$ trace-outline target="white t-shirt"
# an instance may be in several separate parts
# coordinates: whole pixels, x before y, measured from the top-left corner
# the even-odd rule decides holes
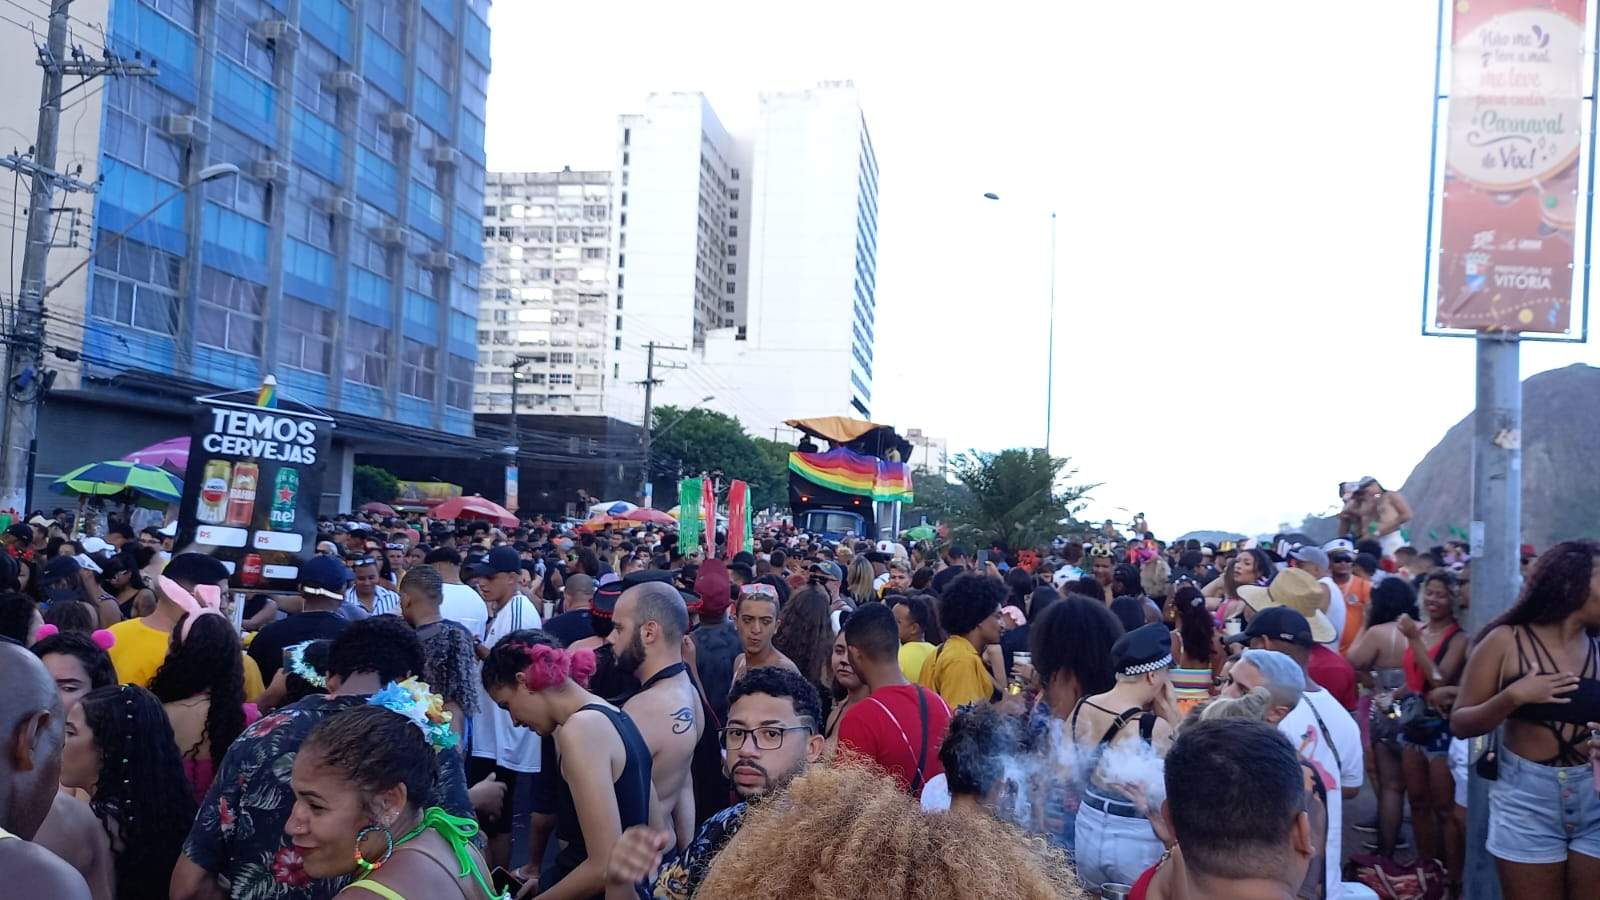
[[[442,618],[456,622],[466,628],[468,632],[481,639],[487,617],[487,608],[481,596],[469,586],[462,584],[446,583],[442,585],[443,597],[440,608],[440,614]]]
[[[1337,900],[1341,895],[1342,787],[1360,787],[1364,780],[1364,759],[1359,728],[1349,714],[1327,690],[1303,693],[1301,702],[1279,723],[1278,728],[1295,747],[1301,758],[1317,769],[1327,793],[1328,831],[1326,845],[1325,881],[1328,900]]]
[[[1330,592],[1330,601],[1326,614],[1333,625],[1335,638],[1324,646],[1332,647],[1336,652],[1339,647],[1340,637],[1343,633],[1346,620],[1346,608],[1341,590],[1329,575],[1318,579],[1319,583],[1327,586]]]
[[[517,772],[532,773],[540,771],[540,735],[531,729],[517,726],[511,719],[510,714],[496,705],[480,683],[479,711],[472,717],[472,756],[493,759],[500,765]],[[541,619],[532,602],[519,593],[477,632],[485,645],[493,648],[498,641],[514,631],[542,627]]]

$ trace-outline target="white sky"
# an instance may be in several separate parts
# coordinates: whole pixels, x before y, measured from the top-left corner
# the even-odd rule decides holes
[[[1071,456],[1082,480],[1103,482],[1088,513],[1125,522],[1140,510],[1163,537],[1202,527],[1257,532],[1331,508],[1337,483],[1370,473],[1394,487],[1474,401],[1472,343],[1420,335],[1436,3],[1432,0],[1346,0],[1334,5],[1293,2],[1125,3],[654,2],[499,0],[492,10],[494,67],[488,100],[488,155],[491,170],[611,168],[616,115],[635,110],[651,91],[702,90],[731,129],[753,121],[758,93],[850,77],[859,86],[881,167],[874,420],[947,438],[952,451],[1039,444],[1043,435],[1050,208],[1059,210],[1054,452]],[[1600,358],[1591,347],[1524,345],[1522,375]]]

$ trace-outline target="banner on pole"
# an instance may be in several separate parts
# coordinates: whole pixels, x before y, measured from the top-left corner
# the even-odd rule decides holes
[[[679,553],[686,553],[699,543],[702,525],[701,512],[702,493],[701,478],[684,478],[679,481]]]
[[[1478,0],[1452,4],[1450,95],[1444,143],[1446,168],[1440,218],[1435,326],[1443,328],[1564,334],[1571,331],[1577,224],[1588,213],[1579,196],[1583,126],[1585,0]]]
[[[748,484],[740,479],[730,482],[727,503],[728,526],[725,550],[726,557],[730,560],[738,553],[750,549],[750,516]]]
[[[334,421],[315,408],[279,397],[270,375],[259,391],[242,391],[199,397],[191,431],[191,445],[179,515],[176,545],[184,551],[203,552],[221,561],[230,573],[230,585],[237,589],[296,591],[300,568],[314,553],[324,470],[329,460]]]
[[[701,478],[702,490],[701,511],[703,518],[703,541],[708,550],[707,557],[711,556],[714,552],[716,536],[716,491],[713,480],[709,478]]]

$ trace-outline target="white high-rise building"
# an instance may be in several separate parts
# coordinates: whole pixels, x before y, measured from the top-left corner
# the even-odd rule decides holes
[[[741,325],[743,270],[748,254],[748,229],[740,228],[749,209],[739,145],[725,129],[703,96],[696,93],[652,94],[643,113],[619,117],[613,220],[616,258],[614,328],[611,345],[613,415],[633,422],[643,417],[643,382],[647,373],[648,343],[684,348],[658,351],[655,359],[667,366],[693,363],[711,333]],[[716,390],[686,387],[696,377],[681,370],[669,373],[686,386],[678,402],[693,405]]]
[[[716,398],[705,406],[733,414],[754,434],[767,435],[789,418],[840,415],[871,418],[875,314],[878,166],[856,89],[851,82],[828,82],[810,90],[764,94],[755,133],[746,142],[729,137],[701,95],[653,95],[645,115],[620,117],[617,180],[617,301],[620,326],[611,345],[619,370],[609,393],[641,410],[646,344],[652,341],[688,347],[683,351],[658,351],[656,359],[685,369],[657,369],[655,403],[697,407],[706,395]],[[616,415],[639,421],[619,402]]]
[[[520,415],[609,415],[605,400],[608,372],[606,348],[611,341],[611,172],[567,170],[560,172],[488,173],[484,216],[484,266],[481,279],[477,339],[478,345],[474,413],[510,413],[514,373],[517,377],[517,404]]]

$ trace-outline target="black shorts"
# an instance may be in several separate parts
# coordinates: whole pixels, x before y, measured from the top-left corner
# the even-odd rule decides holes
[[[520,773],[496,764],[493,758],[470,756],[467,770],[469,787],[477,784],[493,773],[506,788],[503,801],[498,812],[491,821],[480,821],[480,830],[487,835],[506,834],[512,832],[514,804]]]

